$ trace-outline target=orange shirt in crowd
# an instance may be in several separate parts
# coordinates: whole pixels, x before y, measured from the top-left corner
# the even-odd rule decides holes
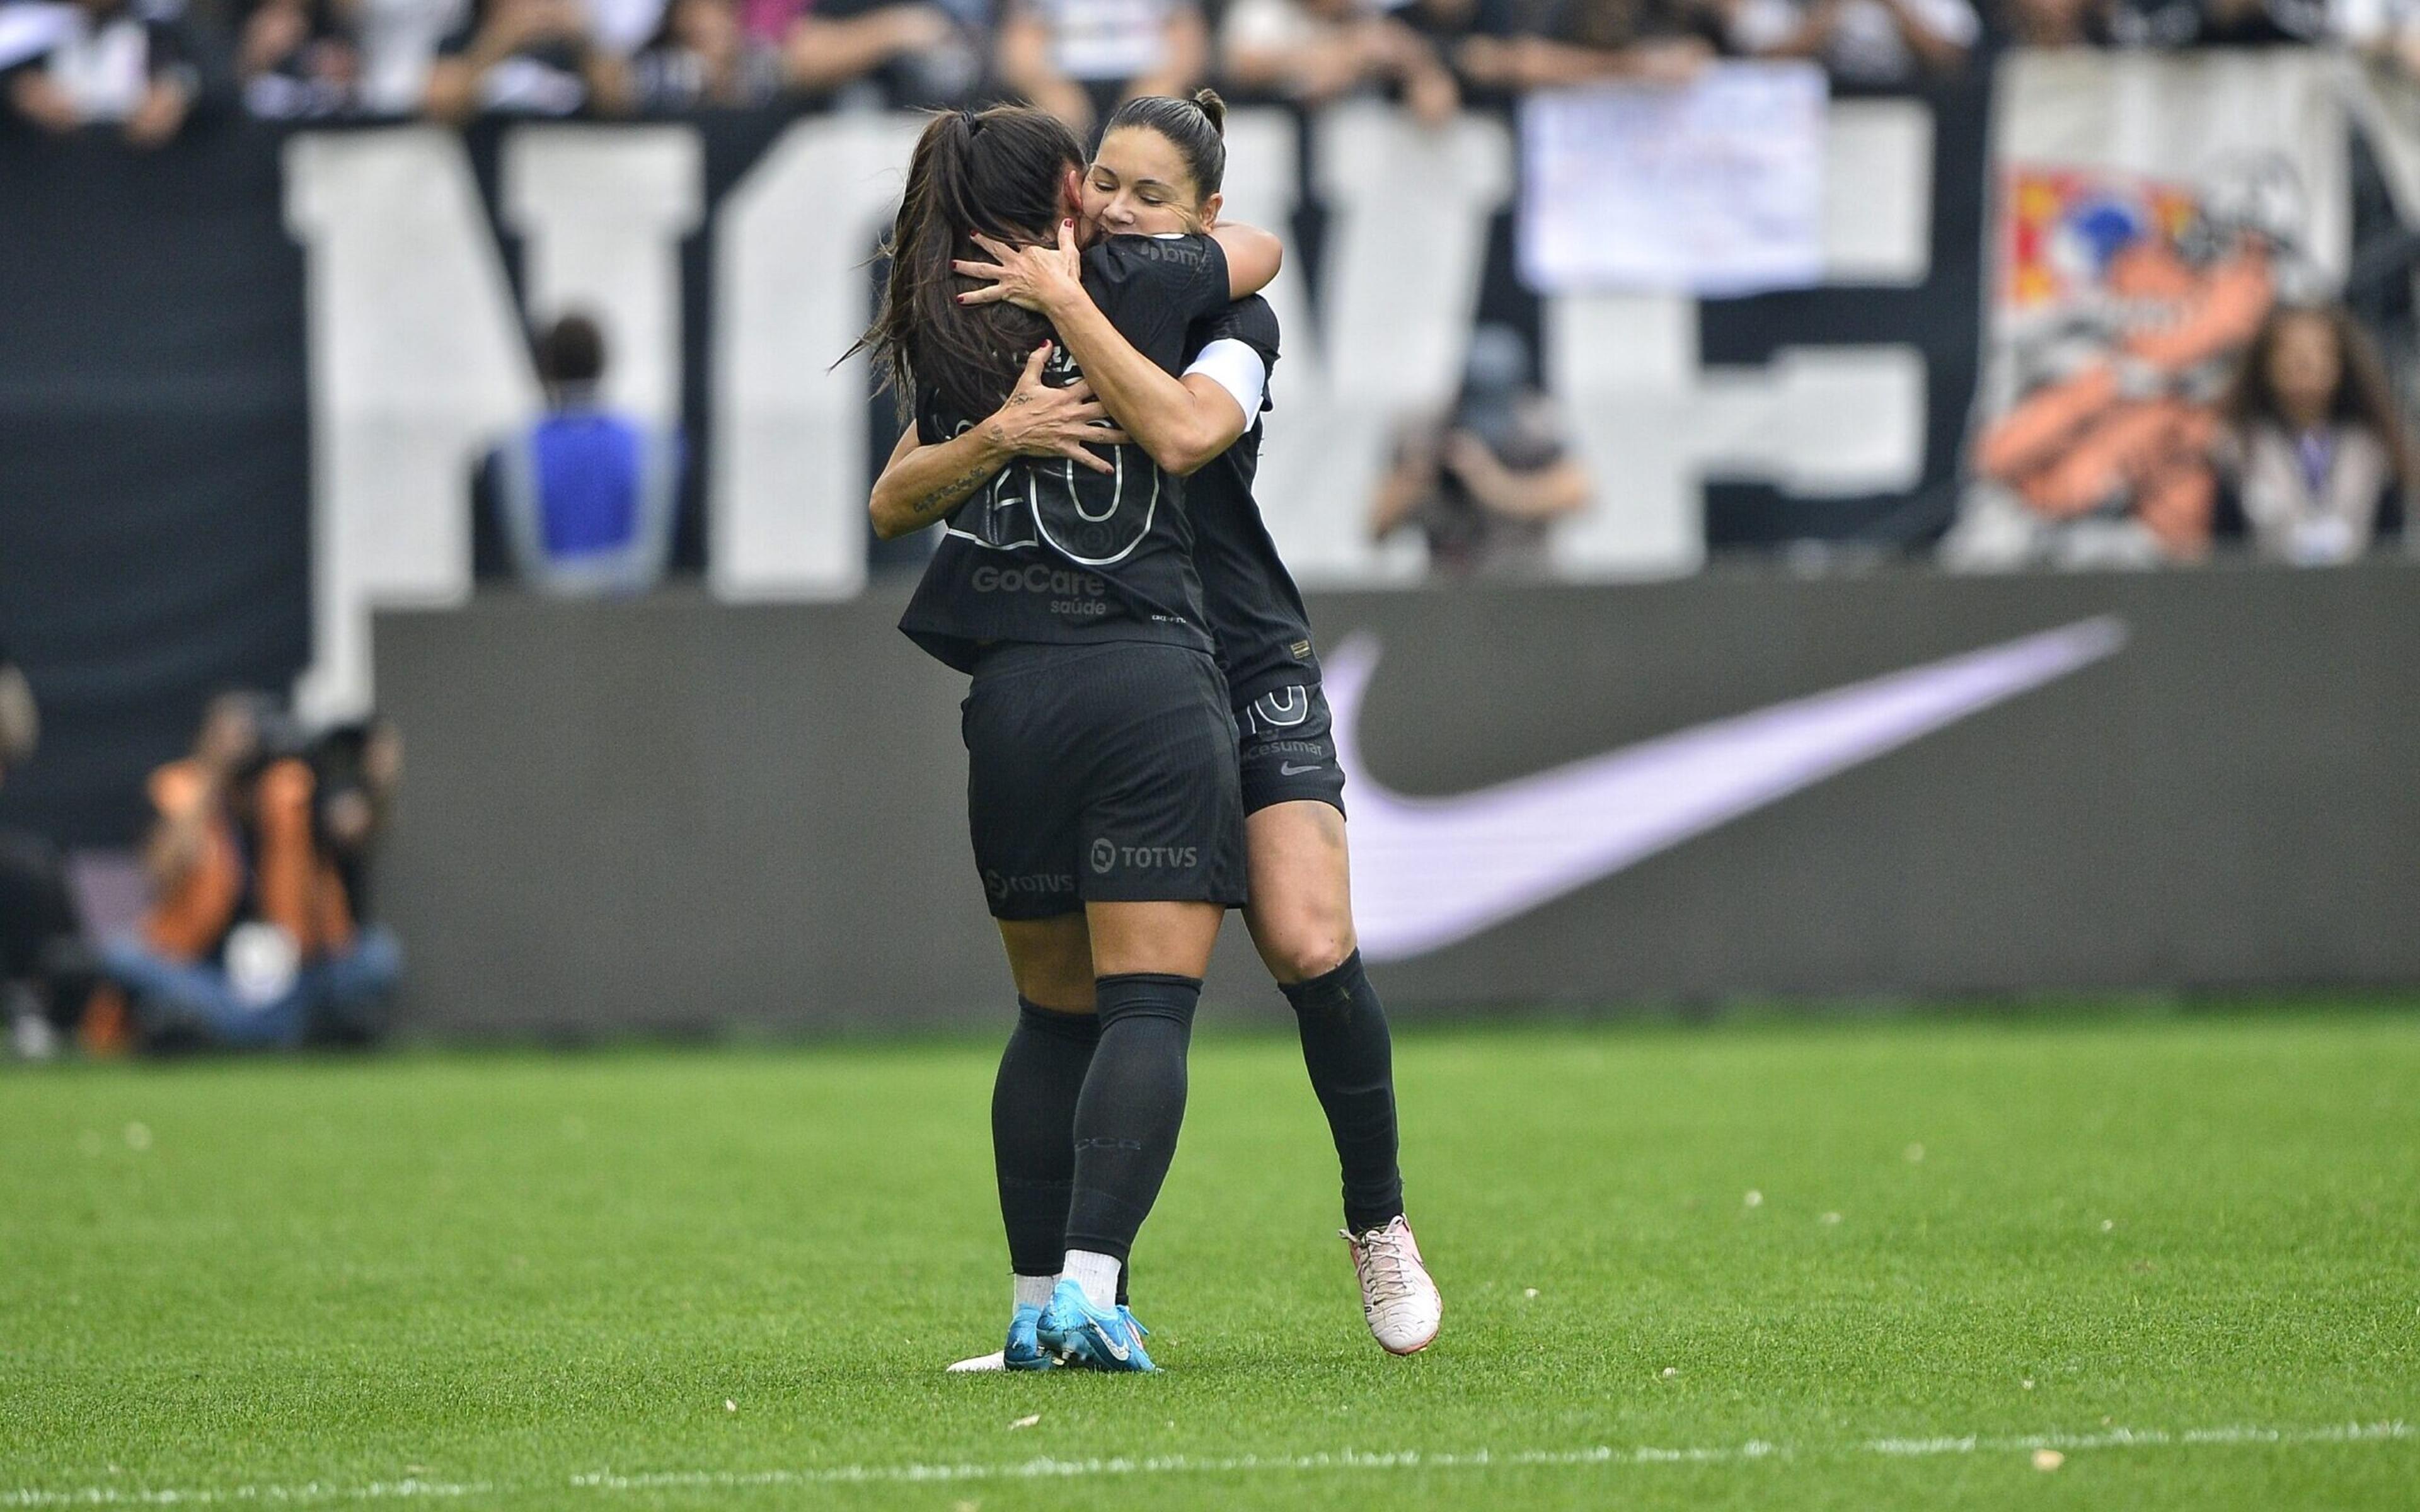
[[[302,959],[310,962],[349,948],[355,931],[342,880],[316,844],[313,830],[314,775],[306,763],[290,757],[271,764],[259,777],[255,861],[255,902],[260,918],[283,928],[296,942]],[[235,923],[244,887],[242,853],[230,817],[223,811],[209,816],[202,858],[159,898],[145,922],[144,934],[153,948],[179,960],[197,961],[212,955]],[[213,799],[207,777],[189,760],[158,768],[147,784],[151,802],[163,818],[185,818]]]

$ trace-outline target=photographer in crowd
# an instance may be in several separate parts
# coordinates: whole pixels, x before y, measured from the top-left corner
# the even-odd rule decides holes
[[[365,1042],[382,1031],[387,999],[400,976],[400,952],[386,932],[359,925],[321,808],[313,750],[292,735],[277,711],[259,694],[229,694],[211,702],[192,755],[154,772],[148,790],[157,816],[144,856],[155,900],[137,934],[111,942],[103,953],[105,973],[131,995],[140,1039],[150,1047],[289,1047],[309,1042]],[[350,830],[364,846],[375,833],[375,823]]]
[[[1450,412],[1411,426],[1398,443],[1393,466],[1379,486],[1370,518],[1372,539],[1382,541],[1404,528],[1418,528],[1427,541],[1432,574],[1453,577],[1543,578],[1548,573],[1552,523],[1587,508],[1594,490],[1583,466],[1568,453],[1551,401],[1530,379],[1528,344],[1514,329],[1488,324],[1474,334],[1461,393]]]

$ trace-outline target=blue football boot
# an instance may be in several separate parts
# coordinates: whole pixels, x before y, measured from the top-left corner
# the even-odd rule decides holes
[[[1040,1344],[1036,1331],[1044,1309],[1034,1304],[1016,1305],[1009,1325],[1003,1349],[985,1355],[961,1360],[946,1367],[948,1373],[974,1373],[1010,1371],[1038,1371],[1057,1368],[1059,1361]]]
[[[1057,1287],[1038,1324],[1039,1343],[1066,1365],[1112,1372],[1149,1372],[1157,1370],[1141,1343],[1147,1332],[1125,1306],[1104,1311],[1093,1308],[1077,1281],[1063,1280]]]
[[[1058,1362],[1040,1343],[1038,1330],[1045,1311],[1040,1307],[1025,1304],[1016,1307],[1008,1328],[1002,1356],[1004,1368],[1015,1371],[1035,1371],[1054,1368]]]

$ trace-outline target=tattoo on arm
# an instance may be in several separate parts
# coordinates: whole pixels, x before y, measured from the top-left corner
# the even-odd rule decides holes
[[[956,475],[931,487],[910,503],[909,512],[919,529],[938,521],[974,492],[996,469],[978,463],[964,470]]]

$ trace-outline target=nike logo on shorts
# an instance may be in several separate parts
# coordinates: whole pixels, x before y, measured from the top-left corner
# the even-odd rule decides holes
[[[1317,772],[1321,769],[1317,764],[1303,765],[1297,766],[1290,764],[1280,763],[1280,777],[1291,777]]]
[[[1338,758],[1356,799],[1348,832],[1357,931],[1364,954],[1373,963],[1408,959],[1451,946],[1918,738],[2118,653],[2128,637],[2122,621],[2102,616],[1652,738],[1469,793],[1411,798],[1390,791],[1369,773],[1359,749],[1358,711],[1380,653],[1374,639],[1358,635],[1334,650],[1325,667]]]

